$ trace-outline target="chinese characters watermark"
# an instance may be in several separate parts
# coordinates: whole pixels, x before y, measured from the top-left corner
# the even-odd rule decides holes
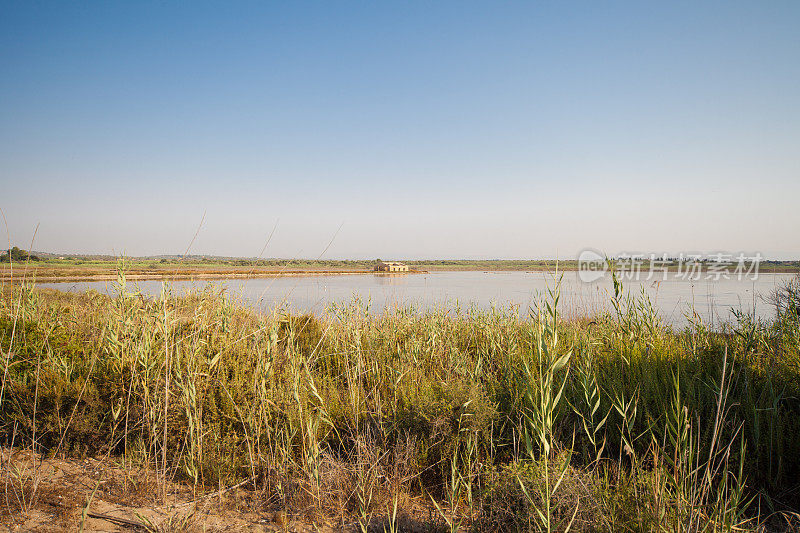
[[[719,252],[710,254],[690,253],[680,253],[676,255],[649,253],[621,253],[609,258],[595,250],[585,249],[578,256],[578,271],[581,281],[589,283],[599,280],[612,270],[618,279],[633,281],[664,281],[668,279],[689,281],[758,280],[759,266],[764,259],[761,253],[748,254],[743,252],[733,253]]]

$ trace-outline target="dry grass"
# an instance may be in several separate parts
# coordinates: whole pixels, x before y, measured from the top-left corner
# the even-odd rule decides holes
[[[140,513],[183,501],[217,506],[255,524],[295,523],[365,531],[504,531],[729,531],[787,524],[800,499],[800,402],[800,348],[797,321],[783,319],[767,324],[743,317],[723,331],[710,331],[700,322],[679,333],[664,325],[647,300],[618,292],[613,299],[614,314],[568,323],[558,317],[558,288],[527,320],[510,313],[394,310],[382,316],[369,315],[359,302],[333,308],[322,317],[252,313],[212,288],[179,298],[166,291],[156,300],[131,292],[120,271],[117,297],[65,294],[24,287],[5,293],[0,310],[0,344],[3,372],[0,424],[6,444],[31,454],[26,461],[4,456],[5,520],[29,519],[52,501],[54,486],[43,471],[48,462],[99,458],[105,479],[85,478],[81,491],[71,493],[61,519],[68,522],[97,505],[128,506]],[[195,513],[141,515],[162,531],[214,525],[214,514],[202,515]]]

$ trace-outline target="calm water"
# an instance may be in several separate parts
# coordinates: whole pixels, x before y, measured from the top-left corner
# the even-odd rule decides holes
[[[482,309],[518,307],[518,312],[525,314],[553,283],[552,275],[540,272],[437,272],[428,274],[390,275],[333,275],[221,280],[211,282],[214,286],[223,287],[233,296],[260,310],[271,310],[280,305],[297,312],[323,312],[331,303],[346,303],[358,298],[369,304],[371,312],[379,313],[388,307],[412,305],[419,310],[441,307],[453,308],[457,306],[466,311],[473,305]],[[776,286],[792,276],[784,274],[760,274],[757,280],[688,281],[674,278],[655,283],[629,281],[625,283],[626,291],[638,293],[643,286],[666,320],[677,326],[686,324],[685,314],[693,307],[705,321],[717,324],[731,317],[730,309],[735,308],[764,317],[771,317],[775,312],[765,299]],[[609,295],[613,290],[609,279],[589,284],[579,281],[576,272],[566,272],[562,282],[561,313],[567,316],[589,315],[608,308]],[[40,287],[79,292],[92,289],[109,294],[114,291],[112,282],[41,283]],[[177,295],[207,286],[208,281],[172,281],[173,292]],[[162,281],[141,281],[135,283],[144,294],[159,295],[162,288]]]

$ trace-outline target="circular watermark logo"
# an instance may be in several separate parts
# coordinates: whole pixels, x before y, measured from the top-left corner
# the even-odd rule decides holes
[[[604,276],[608,266],[605,256],[593,249],[586,249],[581,251],[578,257],[578,270],[579,278],[582,282],[591,283],[600,279]]]

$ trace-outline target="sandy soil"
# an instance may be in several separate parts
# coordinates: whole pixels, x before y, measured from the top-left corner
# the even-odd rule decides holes
[[[0,531],[49,533],[69,531],[104,532],[139,531],[164,532],[312,532],[357,531],[357,524],[336,518],[320,519],[300,511],[282,510],[245,486],[223,487],[218,491],[195,494],[190,486],[171,483],[161,484],[155,474],[123,468],[113,461],[105,459],[54,459],[35,456],[28,450],[2,448],[0,452]],[[398,521],[399,531],[418,533],[441,531],[440,521],[431,518],[431,509],[421,505],[411,512],[416,519],[402,512]],[[384,531],[385,517],[376,517],[370,522],[369,531]]]
[[[337,531],[350,529],[348,524],[337,525],[323,521],[315,523],[255,501],[258,497],[242,487],[230,488],[204,495],[194,495],[190,487],[168,484],[166,495],[161,489],[162,485],[146,473],[124,470],[111,462],[94,459],[77,460],[41,459],[26,451],[3,449],[1,453],[3,493],[0,497],[0,530],[34,532],[78,531],[82,522],[85,532],[142,531],[219,531],[252,532],[283,531]]]
[[[360,270],[255,270],[254,269],[234,269],[209,270],[201,269],[156,270],[134,269],[126,272],[126,278],[130,281],[157,280],[202,280],[273,277],[282,276],[306,276],[370,274],[374,271]],[[26,271],[22,269],[14,269],[13,276],[15,283],[23,279],[34,280],[38,283],[87,281],[113,281],[117,279],[117,272],[112,269],[58,269],[39,268]],[[11,271],[7,270],[0,270],[0,282],[11,282]]]

